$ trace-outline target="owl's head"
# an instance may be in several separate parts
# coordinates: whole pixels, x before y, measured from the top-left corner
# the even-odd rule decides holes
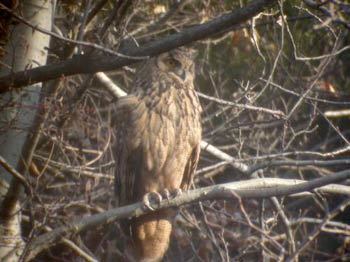
[[[193,81],[194,73],[194,63],[193,61],[194,51],[190,49],[182,47],[177,49],[171,50],[170,52],[164,53],[156,57],[156,64],[158,68],[161,72],[166,74],[178,81],[182,82]]]

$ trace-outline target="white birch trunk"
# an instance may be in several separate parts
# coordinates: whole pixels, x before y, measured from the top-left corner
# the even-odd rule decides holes
[[[20,161],[24,143],[28,137],[34,119],[39,107],[38,103],[39,101],[41,89],[41,82],[24,88],[17,91],[8,92],[0,97],[0,154],[12,167],[17,168]],[[11,189],[6,192],[5,183],[9,183],[11,187],[21,188],[9,173],[0,167],[0,208],[1,212],[0,217],[0,261],[13,262],[18,260],[22,253],[24,243],[21,236],[19,195],[22,190],[12,190],[12,195],[9,197]],[[9,67],[1,66],[0,75],[5,75],[9,73],[23,70],[27,68],[31,68],[46,64],[47,56],[47,48],[49,44],[50,37],[22,24],[17,24],[11,30],[10,34],[10,39],[6,47],[7,54],[1,62]],[[52,0],[25,0],[20,2],[21,6],[22,14],[26,20],[35,26],[39,26],[51,31],[52,17]],[[13,201],[12,205],[7,204],[5,209],[3,200],[5,196]]]

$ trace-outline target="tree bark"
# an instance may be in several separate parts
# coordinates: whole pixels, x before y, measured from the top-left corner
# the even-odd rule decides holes
[[[39,108],[38,104],[42,85],[39,83],[27,87],[19,92],[17,91],[11,91],[3,94],[0,100],[0,154],[6,161],[11,166],[17,169],[20,173],[25,174],[26,169],[21,160],[27,156],[23,156],[25,141],[30,138],[30,131]],[[23,188],[18,179],[14,177],[2,167],[0,167],[0,204],[0,261],[18,261],[23,249],[24,244],[21,234],[21,229],[20,204],[19,199]],[[47,54],[47,48],[49,44],[50,37],[47,35],[34,30],[22,24],[18,24],[11,28],[10,38],[7,44],[5,57],[2,62],[6,65],[0,69],[0,75],[5,75],[46,64]],[[20,7],[26,20],[35,25],[51,30],[52,18],[52,1],[44,0],[29,0],[22,1]]]

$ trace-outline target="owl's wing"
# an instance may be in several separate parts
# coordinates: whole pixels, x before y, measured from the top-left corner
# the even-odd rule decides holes
[[[185,168],[182,182],[180,188],[183,190],[187,190],[190,186],[192,184],[195,171],[199,160],[200,150],[200,145],[198,142],[197,146],[194,147],[188,160]]]
[[[140,105],[140,100],[135,96],[130,95],[130,96],[123,97],[118,100],[116,108],[116,117],[114,117],[116,134],[116,140],[114,150],[116,166],[115,167],[115,191],[118,205],[124,205],[133,202],[134,196],[135,180],[136,174],[140,171],[136,169],[141,168],[142,154],[138,146],[139,140],[140,138],[138,133],[135,133],[135,130],[141,131],[142,127],[142,121],[140,122],[139,112],[138,108]],[[139,128],[134,125],[139,125]],[[139,121],[135,121],[136,118]]]

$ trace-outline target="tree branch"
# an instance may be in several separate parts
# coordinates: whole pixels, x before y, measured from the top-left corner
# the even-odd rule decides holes
[[[105,55],[78,55],[70,59],[51,65],[42,66],[37,68],[23,71],[0,77],[0,93],[3,93],[14,87],[19,87],[35,83],[46,81],[65,76],[80,74],[95,73],[101,71],[115,70],[123,66],[131,64],[137,61],[136,57],[153,56],[190,43],[194,41],[209,37],[233,26],[243,22],[261,12],[263,9],[277,1],[275,0],[257,0],[243,8],[238,9],[214,19],[208,22],[185,29],[182,31],[165,37],[147,44],[139,48],[134,48],[128,49],[123,53],[123,57],[113,57]]]
[[[241,198],[263,198],[288,195],[311,191],[317,188],[318,192],[325,193],[337,193],[350,195],[350,191],[348,187],[344,187],[340,185],[329,185],[349,178],[350,178],[350,170],[346,170],[332,175],[308,181],[289,179],[268,178],[247,180],[216,185],[188,191],[173,199],[161,201],[159,205],[151,207],[155,210],[173,207],[177,207],[195,202],[214,199],[235,199],[235,195]],[[134,204],[122,207],[115,208],[102,213],[89,216],[71,223],[71,225],[63,226],[40,236],[31,243],[26,261],[33,259],[37,254],[61,241],[63,237],[69,237],[69,236],[99,225],[112,222],[118,219],[132,217],[136,217],[153,211],[145,209],[142,201]]]

